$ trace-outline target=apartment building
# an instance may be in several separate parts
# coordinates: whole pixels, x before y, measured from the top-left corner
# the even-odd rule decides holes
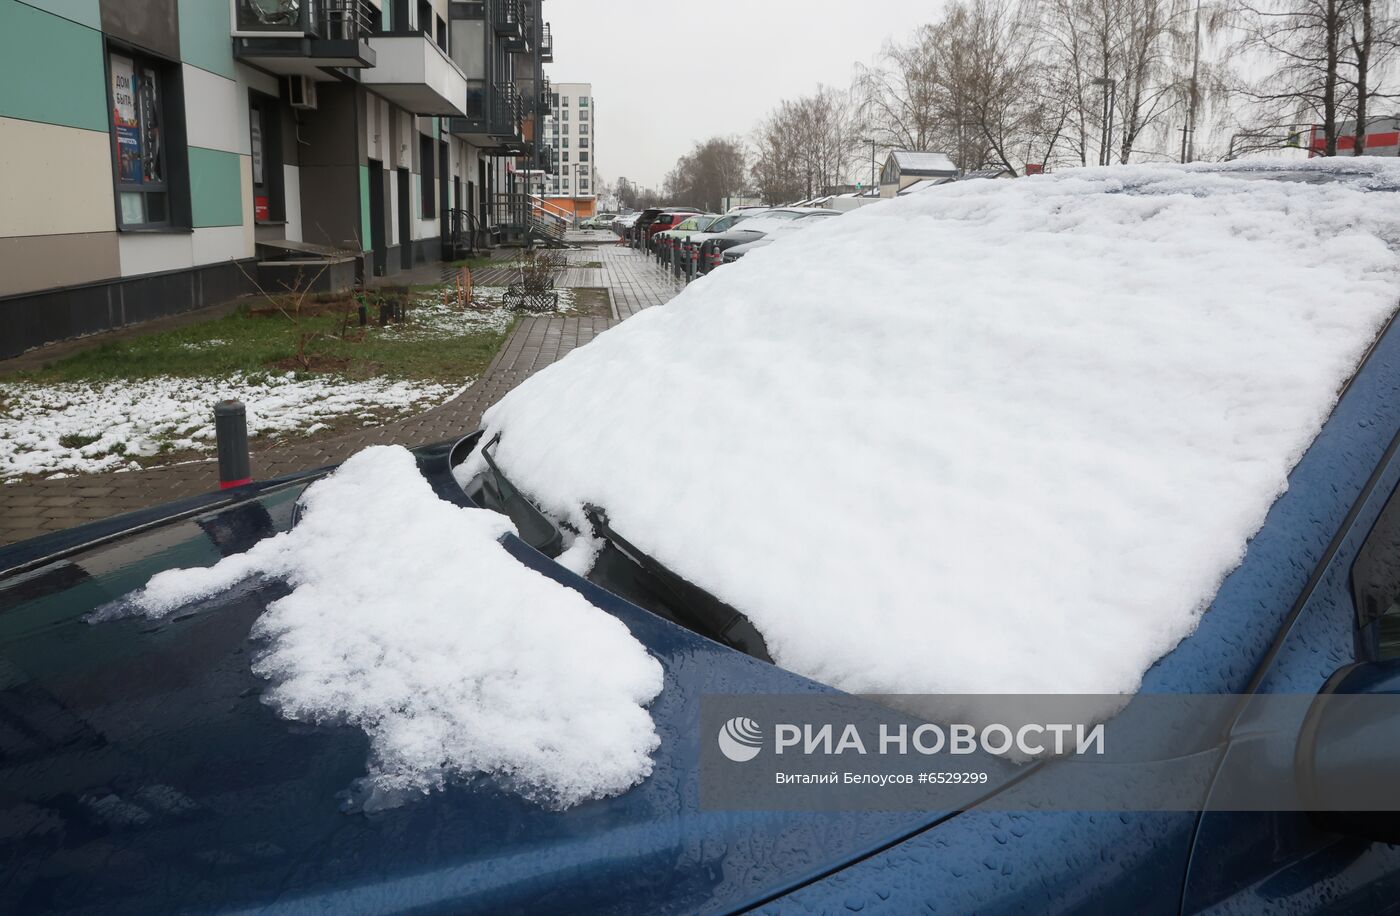
[[[585,216],[591,215],[596,207],[597,192],[596,103],[591,83],[560,83],[553,86],[550,98],[550,107],[544,118],[544,133],[552,156],[543,188],[553,204]]]
[[[549,96],[542,65],[552,60],[552,35],[535,0],[0,0],[0,140],[7,164],[0,172],[0,358],[40,345],[296,283],[338,288],[518,237],[523,230],[516,174],[550,162],[540,139]]]

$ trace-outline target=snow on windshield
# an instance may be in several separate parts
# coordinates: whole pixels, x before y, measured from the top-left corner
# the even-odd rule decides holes
[[[503,434],[496,456],[505,473],[547,511],[588,531],[581,506],[599,505],[621,537],[751,618],[779,665],[850,691],[868,693],[1133,692],[1149,666],[1190,632],[1277,496],[1400,294],[1400,256],[1381,239],[1400,239],[1400,196],[1343,182],[1247,180],[1217,168],[1118,167],[1002,182],[971,182],[872,206],[813,225],[691,285],[669,304],[647,310],[523,383],[485,415],[486,439]],[[1400,162],[1347,160],[1340,165],[1395,184]],[[475,455],[460,476],[481,468]]]
[[[137,613],[159,618],[256,575],[284,578],[294,591],[269,605],[252,632],[264,645],[252,668],[273,682],[265,699],[289,720],[354,724],[370,735],[370,808],[440,788],[452,780],[484,774],[543,804],[562,807],[624,791],[649,776],[658,738],[646,706],[662,689],[662,667],[617,619],[513,559],[498,540],[512,525],[494,512],[454,506],[434,495],[408,451],[395,446],[365,449],[303,494],[304,515],[298,526],[208,568],[165,571],[123,602],[99,613],[99,619]]]

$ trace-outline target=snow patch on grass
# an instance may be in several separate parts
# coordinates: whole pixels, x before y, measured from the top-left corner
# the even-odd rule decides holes
[[[360,415],[379,422],[444,403],[466,386],[376,378],[354,381],[334,376],[285,374],[220,378],[172,378],[96,383],[0,382],[0,479],[58,473],[95,473],[140,467],[137,458],[149,458],[167,451],[212,453],[214,447],[213,406],[226,397],[242,401],[248,409],[249,435],[273,436],[320,430],[339,418]]]
[[[662,689],[662,668],[620,621],[514,559],[498,540],[513,528],[505,517],[489,511],[459,507],[437,498],[404,448],[384,446],[365,449],[303,494],[304,513],[298,526],[206,568],[165,571],[152,578],[142,590],[94,615],[93,622],[136,613],[158,619],[258,575],[285,580],[293,592],[271,603],[253,627],[254,638],[264,641],[252,670],[273,682],[264,699],[286,718],[305,722],[355,725],[370,735],[371,750],[365,808],[384,807],[482,774],[548,807],[564,807],[625,791],[649,776],[659,739],[646,706]],[[367,548],[388,531],[393,533],[392,549]]]

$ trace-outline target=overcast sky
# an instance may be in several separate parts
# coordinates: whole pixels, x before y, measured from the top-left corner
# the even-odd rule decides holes
[[[592,82],[596,99],[596,166],[610,185],[621,177],[655,188],[693,142],[715,135],[737,134],[746,138],[756,123],[779,101],[814,91],[818,83],[847,87],[856,61],[872,62],[887,36],[905,37],[914,26],[933,19],[941,0],[862,0],[853,4],[826,0],[714,0],[544,0],[544,18],[553,24],[556,61],[545,68],[552,82]]]

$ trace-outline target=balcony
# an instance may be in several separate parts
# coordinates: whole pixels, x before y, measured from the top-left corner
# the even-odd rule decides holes
[[[366,87],[397,105],[418,115],[466,116],[468,103],[468,81],[460,69],[430,37],[420,32],[405,33],[379,33],[368,39],[377,59],[376,65],[363,73],[362,82]]]
[[[506,50],[516,51],[523,50],[527,44],[521,0],[496,0],[493,4],[493,22],[496,33]]]
[[[361,0],[232,0],[234,16],[233,42],[235,59],[279,75],[301,75],[323,78],[328,68],[364,69],[376,66],[376,55],[367,40],[370,29],[371,6]]]
[[[552,63],[554,59],[551,24],[545,23],[542,28],[542,33],[540,43],[540,58],[542,63]]]
[[[491,155],[518,156],[530,154],[533,144],[526,139],[522,125],[523,109],[521,98],[514,85],[507,83],[489,83],[483,80],[467,80],[466,115],[449,119],[447,127],[450,133],[464,137]]]

